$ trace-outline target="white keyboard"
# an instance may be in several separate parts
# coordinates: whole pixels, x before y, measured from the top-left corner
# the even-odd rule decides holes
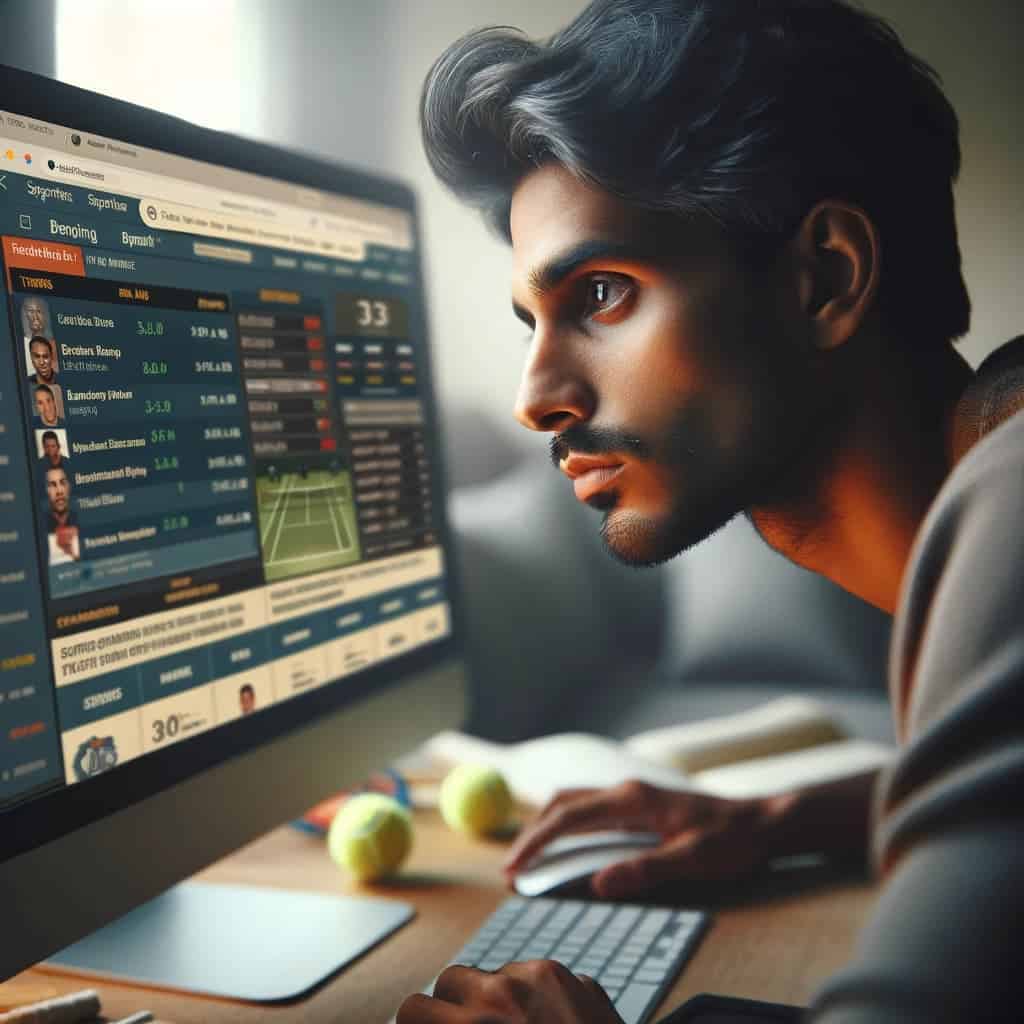
[[[645,1024],[697,944],[709,919],[704,912],[627,904],[612,904],[563,899],[513,897],[506,900],[487,920],[450,962],[492,971],[514,961],[556,959],[577,974],[590,975],[606,990],[626,1024]],[[431,994],[434,982],[423,991]]]

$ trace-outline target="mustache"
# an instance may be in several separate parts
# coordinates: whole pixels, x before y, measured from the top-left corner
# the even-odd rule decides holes
[[[549,451],[552,464],[557,468],[560,462],[567,458],[571,451],[583,454],[612,454],[622,452],[641,458],[651,456],[651,447],[645,441],[628,432],[613,428],[590,427],[581,423],[574,425],[552,438],[549,443]]]

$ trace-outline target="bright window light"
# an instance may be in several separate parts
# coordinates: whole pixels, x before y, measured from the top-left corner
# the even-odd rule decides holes
[[[218,130],[240,131],[242,117],[240,3],[231,0],[58,0],[56,24],[56,72],[61,81],[162,111]]]

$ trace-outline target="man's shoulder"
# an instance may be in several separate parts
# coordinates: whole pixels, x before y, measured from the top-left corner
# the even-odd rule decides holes
[[[1024,544],[1024,532],[1016,528],[1022,520],[1016,516],[1024,504],[1024,408],[1006,419],[974,444],[955,466],[938,492],[917,538],[918,557],[924,557],[929,547],[947,550],[955,538],[962,544],[969,536],[979,540],[982,535],[966,528],[971,519],[977,527],[982,521],[1001,536],[1016,537]]]
[[[1012,415],[971,447],[949,476],[935,500],[916,539],[894,625],[891,669],[897,715],[903,710],[906,734],[919,733],[928,722],[934,721],[939,707],[958,690],[979,664],[1022,633],[1019,609],[1024,606],[1024,576],[1019,572],[1024,556],[1024,415],[1024,410]]]
[[[1024,501],[1024,409],[1021,409],[994,428],[972,446],[955,466],[934,500],[922,534],[926,534],[933,520],[963,513],[965,504],[989,503],[993,502],[1006,508],[1007,513],[1012,508],[1019,508],[1019,502]]]

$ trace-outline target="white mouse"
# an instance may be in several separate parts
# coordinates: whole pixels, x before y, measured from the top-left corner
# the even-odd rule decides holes
[[[659,845],[662,836],[651,832],[602,831],[561,837],[546,845],[529,864],[515,875],[512,885],[520,895],[531,897],[549,893],[583,879],[612,864],[632,858],[638,851]]]

